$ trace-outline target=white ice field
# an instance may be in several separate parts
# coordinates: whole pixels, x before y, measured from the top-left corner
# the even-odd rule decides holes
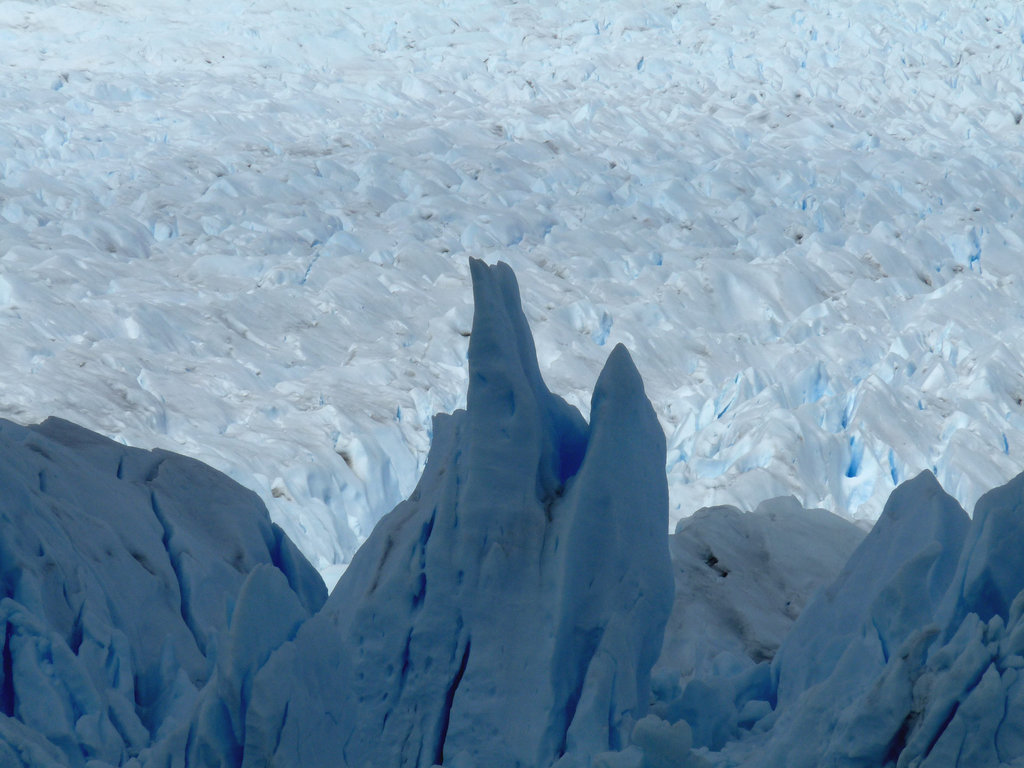
[[[253,490],[331,584],[378,518],[412,490],[429,447],[431,415],[463,404],[471,310],[468,257],[508,261],[517,274],[549,387],[586,410],[591,385],[615,342],[628,345],[667,436],[671,524],[705,505],[731,503],[747,509],[780,494],[870,523],[895,485],[927,467],[969,511],[980,493],[1018,473],[1024,442],[1024,122],[1024,7],[1016,2],[774,1],[524,3],[470,0],[406,2],[88,0],[1,2],[0,28],[0,415],[25,424],[59,415],[134,446],[168,448],[209,462]]]

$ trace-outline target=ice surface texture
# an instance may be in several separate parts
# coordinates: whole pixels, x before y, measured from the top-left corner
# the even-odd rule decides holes
[[[593,756],[625,747],[650,701],[650,670],[658,657],[674,594],[668,547],[664,435],[627,351],[615,347],[594,389],[590,424],[544,385],[512,270],[473,261],[475,314],[471,346],[468,409],[436,418],[430,461],[414,495],[383,519],[325,605],[322,581],[268,518],[257,498],[203,465],[168,453],[131,450],[62,421],[27,429],[3,422],[3,525],[0,554],[5,592],[0,615],[6,629],[0,690],[0,756],[5,766],[303,766],[586,766]]]
[[[434,440],[424,475],[412,496],[384,518],[353,561],[323,610],[257,674],[250,717],[264,738],[249,743],[243,764],[257,766],[274,759],[306,765],[369,765],[536,766],[588,764],[591,755],[625,746],[635,722],[645,714],[650,694],[648,674],[659,653],[673,593],[667,538],[667,490],[663,467],[664,437],[628,353],[620,346],[612,352],[594,390],[590,424],[543,385],[512,270],[472,262],[476,309],[470,346],[468,409],[435,420]]]
[[[1024,762],[1024,474],[980,498],[972,520],[927,471],[898,487],[864,540],[847,522],[778,498],[746,516],[731,508],[706,509],[681,524],[668,547],[664,436],[628,352],[616,346],[595,385],[589,422],[544,386],[512,270],[473,261],[475,315],[470,346],[468,408],[436,419],[430,458],[416,491],[381,521],[328,599],[318,575],[270,519],[257,497],[203,464],[166,452],[133,450],[58,419],[28,429],[0,420],[0,765],[39,768],[338,767],[695,768],[699,766],[890,768],[992,768]]]
[[[972,521],[928,472],[901,485],[891,496],[878,523],[854,553],[838,578],[806,607],[770,664],[770,680],[753,673],[731,679],[711,678],[698,683],[709,694],[704,710],[692,707],[685,712],[697,743],[712,749],[706,756],[721,765],[768,766],[933,766],[973,768],[1015,764],[1024,759],[1021,671],[1024,666],[1024,574],[1020,553],[1024,547],[1024,474],[979,499]],[[757,715],[742,722],[741,707]]]
[[[628,345],[667,433],[672,522],[703,506],[729,504],[751,510],[765,498],[794,494],[808,505],[874,521],[894,486],[927,467],[965,507],[1018,472],[1024,440],[1022,219],[1024,6],[1019,0],[774,0],[577,0],[511,4],[502,0],[210,0],[202,5],[164,0],[2,0],[0,9],[0,365],[5,370],[0,415],[25,423],[58,414],[133,445],[160,446],[200,458],[261,495],[273,517],[328,579],[335,579],[377,520],[414,489],[430,443],[431,416],[463,405],[469,324],[467,255],[506,259],[518,273],[548,385],[585,414],[592,383],[615,343]]]
[[[233,658],[249,662],[259,649],[283,641],[300,619],[317,610],[326,597],[320,577],[270,519],[258,497],[203,464],[169,452],[130,449],[62,420],[52,419],[30,429],[0,420],[0,633],[3,663],[0,675],[0,765],[33,768],[121,765],[137,757],[143,764],[164,765],[153,751],[177,755],[170,765],[181,765],[189,743],[194,706],[212,688],[245,687],[224,663]],[[278,612],[264,610],[265,622],[254,622],[246,595],[256,589],[288,607]],[[237,713],[238,696],[222,700],[224,715]]]

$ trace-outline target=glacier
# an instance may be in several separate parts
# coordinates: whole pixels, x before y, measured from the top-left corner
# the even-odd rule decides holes
[[[197,461],[161,450],[132,449],[58,418],[28,428],[0,420],[0,571],[3,591],[0,606],[3,646],[0,682],[0,764],[11,767],[164,765],[160,752],[185,757],[194,708],[212,685],[244,685],[244,681],[221,670],[225,660],[279,644],[323,604],[327,593],[318,574],[270,518],[256,495]],[[254,623],[244,597],[258,589],[261,601],[277,596],[286,608]]]
[[[635,723],[647,713],[650,670],[658,656],[672,601],[663,434],[626,349],[613,349],[594,389],[590,424],[544,386],[511,269],[472,262],[476,308],[469,351],[467,410],[434,420],[434,439],[424,475],[411,497],[384,518],[355,557],[322,611],[256,676],[251,714],[263,739],[247,743],[246,764],[259,765],[298,759],[302,765],[349,765],[560,766],[589,765],[591,756],[625,746]],[[313,675],[330,695],[329,703],[310,695],[306,681]]]
[[[339,651],[300,655],[295,638],[324,634],[326,595],[302,556],[333,586],[378,522],[399,500],[411,515],[418,478],[439,493],[447,481],[432,475],[468,434],[467,416],[433,417],[468,405],[471,255],[514,267],[537,343],[499,347],[492,365],[516,371],[517,433],[536,438],[536,462],[501,477],[532,478],[523,503],[561,514],[532,524],[561,543],[542,542],[529,585],[552,623],[529,674],[578,652],[592,661],[541,689],[578,723],[514,746],[609,768],[696,765],[994,766],[1021,763],[1018,460],[1024,439],[1020,257],[1024,9],[1017,0],[910,3],[897,0],[651,0],[638,9],[618,0],[565,0],[545,5],[467,0],[368,0],[355,6],[315,0],[210,0],[202,8],[163,0],[0,0],[0,360],[1,506],[0,765],[234,765],[272,752],[285,711],[323,701],[311,743],[336,744],[330,721],[354,717],[331,683],[365,671],[345,654],[393,651],[339,631]],[[609,360],[601,391],[637,390],[617,344],[627,345],[667,439],[669,554],[675,593],[663,632],[613,623],[607,641],[567,630],[609,619],[618,592],[564,592],[564,576],[586,553],[561,551],[570,517],[582,543],[619,550],[584,522],[578,477],[595,429],[590,387]],[[389,715],[389,729],[405,729],[451,764],[482,748],[463,740],[467,697],[480,695],[482,640],[498,631],[464,623],[453,644],[435,724]],[[405,587],[389,554],[386,584],[404,599],[386,609],[410,639],[406,683],[359,681],[368,690],[427,690],[428,623],[401,606],[437,606],[436,582],[453,578],[433,554]],[[602,692],[609,652],[629,655],[631,690],[651,689],[648,706]],[[487,292],[513,337],[526,339],[507,290]],[[501,450],[476,438],[474,477]],[[617,715],[595,727],[593,708],[614,700]],[[280,684],[272,670],[314,669]],[[568,407],[540,386],[539,371]]]
[[[469,345],[467,408],[435,417],[429,458],[417,488],[378,524],[328,597],[320,576],[268,514],[258,496],[202,463],[170,452],[130,448],[56,417],[31,428],[0,420],[0,618],[4,624],[0,672],[0,759],[3,765],[49,768],[154,768],[363,765],[551,768],[680,768],[798,766],[991,768],[1024,764],[1024,568],[1024,474],[982,496],[972,516],[926,471],[898,486],[870,533],[823,509],[805,509],[792,496],[770,499],[749,512],[725,506],[700,509],[669,534],[665,436],[629,352],[616,345],[595,384],[588,419],[545,385],[514,273],[506,264],[471,261],[475,309]]]
[[[60,415],[125,444],[162,448],[197,457],[259,494],[277,522],[332,585],[380,517],[413,491],[429,449],[433,415],[465,405],[470,279],[467,256],[508,261],[520,279],[542,369],[555,390],[587,416],[591,387],[611,347],[627,344],[667,433],[671,525],[705,505],[753,509],[764,499],[787,495],[870,524],[896,485],[928,468],[964,507],[1017,474],[1024,437],[1021,198],[1024,7],[1016,0],[913,3],[891,0],[699,0],[562,0],[542,6],[486,0],[293,0],[208,0],[202,12],[171,0],[0,0],[0,329],[4,370],[0,416],[25,424]]]
[[[590,423],[544,385],[514,276],[508,266],[473,261],[474,316],[466,410],[436,418],[430,459],[415,492],[380,522],[328,599],[321,580],[252,494],[200,463],[162,451],[133,450],[58,419],[28,429],[4,422],[4,585],[3,756],[15,765],[106,766],[409,765],[584,766],[599,754],[623,748],[649,708],[650,680],[672,606],[664,435],[626,348],[614,348],[594,389]]]
[[[891,496],[878,522],[850,558],[837,578],[810,601],[761,675],[709,677],[699,683],[715,706],[685,709],[689,725],[712,764],[754,766],[1004,766],[1024,763],[1024,741],[1020,737],[1024,580],[1020,566],[1021,514],[1024,503],[1024,474],[980,498],[972,519],[927,471],[901,485]]]

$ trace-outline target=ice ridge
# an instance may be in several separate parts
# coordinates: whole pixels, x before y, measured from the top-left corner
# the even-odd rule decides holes
[[[344,765],[561,766],[588,765],[592,756],[625,746],[635,723],[645,715],[650,695],[649,672],[658,656],[673,594],[667,535],[667,483],[664,471],[665,439],[628,352],[621,346],[613,350],[594,390],[591,425],[543,384],[512,270],[475,261],[472,266],[476,307],[470,346],[467,409],[435,420],[433,444],[423,477],[412,496],[384,518],[359,552],[323,609],[256,676],[252,714],[264,739],[247,745],[245,766],[280,760],[315,765]],[[328,697],[327,706],[307,689],[312,674]]]
[[[1024,543],[1024,474],[981,497],[972,520],[927,471],[895,489],[873,531],[859,545],[836,580],[808,604],[770,663],[768,677],[756,670],[735,677],[719,676],[690,682],[692,689],[704,692],[707,706],[682,712],[708,759],[714,765],[771,766],[822,766],[983,768],[1019,764],[1024,758],[1024,682],[1024,578],[1019,554]]]
[[[250,579],[276,582],[279,593],[286,593],[293,619],[314,613],[327,597],[319,576],[273,523],[259,499],[221,474],[193,460],[164,451],[144,451],[126,447],[63,420],[51,419],[30,428],[0,420],[0,632],[3,647],[0,680],[0,765],[31,768],[139,765],[182,765],[192,733],[194,703],[209,695],[232,647],[217,649],[222,638],[237,635]],[[245,642],[269,644],[278,638],[270,626],[257,626]],[[175,755],[163,763],[157,754]]]

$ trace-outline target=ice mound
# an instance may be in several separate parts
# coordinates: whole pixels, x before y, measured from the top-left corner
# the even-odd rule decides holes
[[[670,542],[676,585],[675,601],[658,667],[667,676],[682,680],[739,673],[763,661],[770,661],[815,592],[835,579],[863,537],[865,532],[845,519],[821,509],[805,509],[791,496],[765,501],[750,513],[728,506],[705,508],[679,521]]]
[[[661,654],[652,675],[655,700],[650,711],[663,721],[656,727],[687,725],[688,738],[698,746],[720,749],[770,711],[770,662],[813,595],[834,580],[865,535],[859,527],[823,509],[804,509],[793,497],[781,497],[763,502],[751,513],[730,506],[706,508],[679,522],[670,543],[677,593]],[[677,765],[686,753],[684,749],[671,764]],[[634,746],[644,739],[634,732]]]
[[[182,765],[190,735],[193,706],[204,695],[232,647],[220,647],[223,638],[238,635],[250,582],[272,583],[291,613],[265,612],[266,622],[245,625],[246,643],[278,643],[327,598],[321,579],[269,517],[259,498],[219,473],[195,461],[172,453],[128,448],[62,420],[52,419],[28,429],[0,419],[0,631],[3,665],[0,674],[0,765],[36,768],[60,766],[99,768],[140,760],[145,765]],[[164,742],[159,751],[176,753],[174,762],[153,761],[155,740]]]
[[[324,608],[256,676],[246,752],[244,765],[264,765],[276,760],[290,765],[513,766],[587,765],[593,755],[623,747],[649,704],[649,671],[657,658],[672,601],[663,434],[628,354],[622,346],[613,350],[593,392],[591,425],[543,384],[512,270],[472,262],[476,311],[470,343],[468,409],[435,420],[433,444],[423,477],[413,495],[383,519],[356,556]]]

